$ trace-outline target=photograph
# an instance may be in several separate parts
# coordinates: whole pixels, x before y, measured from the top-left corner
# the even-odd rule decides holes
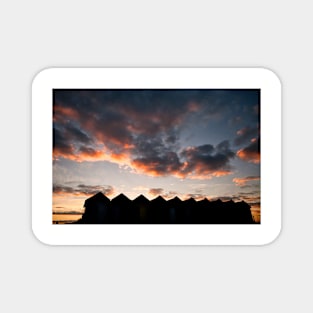
[[[51,223],[72,225],[79,224],[225,224],[262,224],[261,193],[261,151],[260,144],[261,128],[260,118],[262,89],[254,88],[215,89],[211,88],[188,89],[116,88],[82,89],[52,88],[52,125],[53,129],[52,176],[53,180],[52,189]]]

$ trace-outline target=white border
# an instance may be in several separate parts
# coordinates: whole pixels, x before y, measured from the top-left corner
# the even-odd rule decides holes
[[[262,68],[52,68],[44,70],[37,74],[33,81],[32,88],[32,228],[35,235],[42,243],[53,245],[262,245],[270,243],[278,237],[281,229],[281,85],[279,79],[272,71]],[[84,89],[111,88],[180,88],[185,89],[208,88],[224,89],[231,88],[252,88],[261,89],[261,225],[78,225],[52,225],[52,92],[53,88],[80,88]]]

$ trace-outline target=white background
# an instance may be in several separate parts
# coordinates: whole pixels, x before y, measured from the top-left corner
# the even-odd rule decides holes
[[[269,312],[311,312],[313,307],[311,298],[313,273],[311,182],[312,168],[311,164],[312,102],[311,96],[313,48],[310,44],[312,23],[310,1],[257,1],[192,1],[187,4],[180,1],[124,1],[67,1],[31,1],[2,1],[0,9],[1,67],[1,167],[1,260],[0,279],[1,295],[0,310],[4,312],[139,312]],[[42,245],[31,233],[31,80],[41,69],[53,66],[100,66],[104,67],[147,66],[197,66],[268,67],[277,73],[283,84],[283,220],[281,236],[272,244],[260,247],[54,247]]]

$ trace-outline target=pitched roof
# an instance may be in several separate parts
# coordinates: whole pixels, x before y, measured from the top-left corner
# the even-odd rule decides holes
[[[116,197],[111,200],[111,202],[127,202],[132,201],[122,193],[120,194]]]
[[[110,199],[105,196],[102,192],[99,192],[89,198],[85,200],[85,206],[89,204],[99,202],[106,203],[110,202]]]
[[[161,203],[159,202],[165,203],[166,201],[163,197],[159,195],[158,197],[150,201],[152,202],[156,202]]]
[[[179,197],[175,196],[175,197],[167,201],[170,203],[181,203],[182,201]]]
[[[190,203],[194,203],[197,201],[195,199],[191,197],[191,198],[188,199],[183,202]]]
[[[145,196],[141,195],[140,195],[132,201],[137,202],[142,202],[140,203],[145,202],[149,202],[149,201]]]

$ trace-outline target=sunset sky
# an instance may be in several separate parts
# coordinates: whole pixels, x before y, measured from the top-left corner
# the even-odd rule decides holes
[[[190,197],[227,200],[231,199],[235,201],[244,200],[252,206],[254,217],[258,219],[260,208],[260,122],[259,118],[260,90],[172,90],[66,90],[56,89],[53,95],[53,212],[82,211],[85,199],[99,191],[103,192],[111,199],[122,192],[132,200],[141,194],[152,199],[159,195],[169,199],[175,196],[185,199]]]

